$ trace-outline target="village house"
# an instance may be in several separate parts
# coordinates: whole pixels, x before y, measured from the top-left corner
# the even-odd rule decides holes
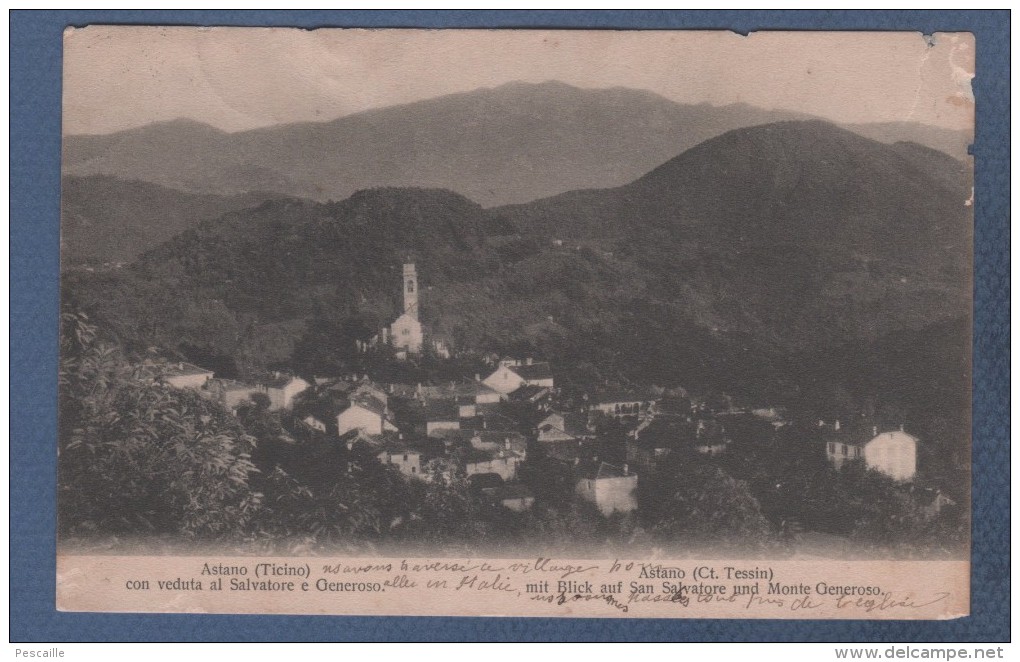
[[[253,394],[262,392],[258,386],[228,379],[213,378],[209,380],[204,387],[210,398],[218,402],[228,410],[235,411],[243,403],[250,402]]]
[[[899,481],[910,481],[915,477],[917,468],[917,449],[918,439],[902,430],[887,431],[879,433],[876,427],[874,437],[864,444],[863,453],[866,465],[870,468],[885,474]]]
[[[581,498],[595,505],[604,515],[609,516],[615,512],[626,513],[636,510],[638,505],[636,494],[638,475],[630,472],[627,463],[620,467],[595,460],[587,463],[579,463],[575,470],[575,493]]]
[[[727,435],[725,425],[716,420],[708,419],[701,419],[697,421],[694,447],[697,452],[708,455],[716,455],[726,451],[731,441]]]
[[[918,439],[901,428],[880,432],[878,426],[874,425],[868,430],[863,426],[859,425],[850,430],[841,427],[840,422],[836,421],[832,426],[827,429],[824,438],[825,449],[828,460],[839,470],[847,461],[863,460],[866,467],[884,474],[898,481],[911,481],[916,474]]]
[[[274,411],[291,409],[297,396],[307,390],[311,384],[299,377],[284,373],[276,372],[269,377],[261,381],[258,386],[260,391],[268,396],[270,402],[269,410]]]
[[[337,427],[337,415],[348,407],[349,402],[339,394],[329,391],[313,399],[305,399],[296,403],[293,412],[295,416],[307,430],[324,434],[338,435],[342,434]]]
[[[383,441],[382,437],[371,435],[360,429],[353,429],[339,436],[340,443],[344,445],[349,452],[357,446],[359,446],[371,452],[381,448]]]
[[[398,441],[388,441],[378,451],[377,457],[382,464],[396,467],[401,473],[409,477],[420,479],[424,479],[423,470],[422,453]]]
[[[484,451],[472,447],[466,450],[462,457],[465,473],[468,477],[492,474],[499,476],[503,481],[510,481],[516,478],[518,468],[523,460],[522,455],[512,450]]]
[[[497,369],[490,375],[483,380],[484,384],[502,394],[509,394],[524,386],[554,387],[554,378],[550,365],[545,362],[534,362],[529,358],[523,363],[507,360],[502,361]]]
[[[503,400],[505,396],[497,390],[490,387],[476,378],[475,381],[467,383],[462,387],[468,393],[474,397],[476,404],[482,405],[489,404],[497,404]]]
[[[474,398],[469,396],[461,396],[456,399],[459,418],[463,419],[472,418],[477,415],[477,404]]]
[[[335,381],[328,386],[327,390],[332,393],[337,393],[349,399],[356,399],[362,397],[367,397],[372,398],[380,402],[384,405],[388,404],[389,395],[384,387],[376,384],[366,377],[352,381]]]
[[[481,492],[495,502],[512,511],[517,512],[524,512],[531,509],[534,503],[535,498],[529,487],[516,483],[496,487],[484,488]]]
[[[198,390],[203,388],[214,375],[213,371],[185,362],[175,362],[166,364],[161,378],[164,383],[175,388]]]
[[[412,398],[395,396],[391,392],[387,405],[392,421],[401,431],[426,436],[426,417],[424,404]]]
[[[577,460],[590,456],[595,446],[594,440],[586,439],[572,439],[560,441],[550,441],[542,442],[540,446],[541,450],[546,456],[572,465]]]
[[[487,416],[491,417],[498,414],[500,407],[499,403],[479,403],[475,397],[468,395],[463,395],[455,398],[457,404],[459,416],[463,420],[474,419]]]
[[[526,460],[527,441],[523,434],[511,431],[483,431],[472,431],[469,442],[473,448],[483,451],[492,452],[503,450],[515,453]]]
[[[775,428],[779,428],[787,425],[787,413],[785,408],[773,406],[760,406],[750,408],[750,413],[754,416],[760,419],[768,422]]]
[[[380,385],[390,397],[408,399],[417,399],[419,390],[423,387],[420,384],[416,385],[400,383],[384,383]]]
[[[670,395],[661,398],[655,403],[653,412],[657,416],[669,416],[682,418],[691,422],[694,412],[691,401],[686,395],[682,396]]]
[[[449,359],[452,354],[450,349],[446,341],[433,335],[430,339],[430,345],[433,352],[438,358]]]
[[[300,420],[303,424],[313,431],[321,433],[327,433],[329,425],[327,421],[329,420],[311,413],[306,413]]]
[[[388,409],[387,404],[374,397],[365,394],[361,394],[348,401],[348,406],[344,407],[336,416],[338,434],[342,435],[351,430],[359,429],[369,434],[380,435],[387,431],[397,431],[397,427],[391,420]]]
[[[441,432],[449,430],[460,430],[461,422],[457,403],[452,399],[438,399],[427,402],[425,407],[426,429],[426,434],[431,437],[439,436]]]
[[[653,418],[642,421],[635,429],[628,433],[626,451],[628,463],[645,471],[654,471],[665,458],[692,442],[695,438],[692,425],[683,417],[672,415],[658,415]]]
[[[932,488],[926,488],[915,493],[915,499],[920,506],[922,512],[925,518],[929,520],[938,516],[944,508],[951,507],[957,505],[954,500],[939,490]]]
[[[548,400],[552,393],[552,389],[544,386],[524,385],[508,394],[509,401],[518,402],[524,402],[532,404],[536,404]]]
[[[662,461],[673,453],[673,448],[650,441],[642,440],[628,440],[626,447],[627,464],[646,472],[654,472]]]
[[[505,430],[509,431],[518,429],[519,425],[518,421],[502,414],[496,405],[476,405],[476,416],[468,418],[461,418],[459,427],[463,430],[475,430],[480,431],[489,430],[498,431]]]
[[[471,445],[471,439],[476,433],[470,430],[456,429],[437,430],[430,438],[436,440],[440,440],[448,451],[452,449],[464,447]]]
[[[486,404],[496,404],[505,398],[505,395],[476,379],[472,381],[454,382],[432,386],[425,386],[419,385],[415,387],[411,395],[422,401],[428,401],[438,399],[457,399],[466,402],[470,400],[479,405]]]
[[[655,395],[649,392],[644,392],[624,390],[617,390],[598,393],[595,398],[593,408],[605,415],[613,417],[630,416],[636,416],[647,412],[657,399]]]
[[[588,418],[585,414],[577,412],[552,412],[538,423],[536,427],[537,433],[537,440],[543,443],[595,439],[595,433],[589,426]]]

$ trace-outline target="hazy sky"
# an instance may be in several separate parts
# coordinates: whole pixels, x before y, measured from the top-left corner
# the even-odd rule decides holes
[[[64,32],[64,133],[105,133],[163,120],[188,117],[231,132],[293,121],[325,121],[354,112],[510,82],[556,80],[586,88],[623,86],[649,90],[678,102],[721,105],[736,102],[806,112],[844,123],[910,120],[952,128],[972,128],[973,106],[970,88],[974,58],[974,40],[967,34],[937,34],[933,47],[915,33],[755,33],[748,37],[718,32],[399,30],[306,30],[291,29],[98,26]]]

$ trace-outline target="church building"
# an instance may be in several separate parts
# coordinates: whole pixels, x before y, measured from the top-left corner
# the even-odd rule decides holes
[[[421,352],[423,343],[423,331],[419,316],[418,285],[415,264],[406,262],[403,266],[403,300],[404,304],[403,313],[391,324],[390,331],[391,342],[395,348],[413,354]]]

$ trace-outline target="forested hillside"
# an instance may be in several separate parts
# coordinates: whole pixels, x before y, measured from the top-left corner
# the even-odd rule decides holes
[[[822,122],[793,122],[736,130],[692,148],[628,185],[613,189],[579,191],[525,205],[487,209],[453,192],[427,189],[373,189],[330,204],[285,198],[204,222],[146,254],[130,268],[117,273],[69,276],[65,296],[95,315],[130,346],[159,345],[216,362],[242,374],[276,364],[316,365],[316,339],[329,335],[349,351],[397,315],[400,264],[412,259],[422,275],[422,322],[457,351],[534,353],[605,376],[667,384],[698,384],[736,392],[786,386],[795,393],[810,373],[828,374],[826,348],[865,346],[896,334],[924,335],[937,323],[969,319],[970,208],[967,172],[959,162],[917,145],[885,145]],[[793,358],[815,356],[807,366]]]

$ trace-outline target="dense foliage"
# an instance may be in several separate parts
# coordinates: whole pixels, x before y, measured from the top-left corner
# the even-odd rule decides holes
[[[246,530],[262,506],[262,496],[251,488],[250,479],[256,469],[250,458],[255,441],[230,414],[192,392],[175,390],[157,382],[151,371],[129,365],[116,347],[103,340],[84,315],[65,315],[60,375],[59,522],[62,530],[71,533],[139,533],[174,534],[212,538],[233,537]]]

